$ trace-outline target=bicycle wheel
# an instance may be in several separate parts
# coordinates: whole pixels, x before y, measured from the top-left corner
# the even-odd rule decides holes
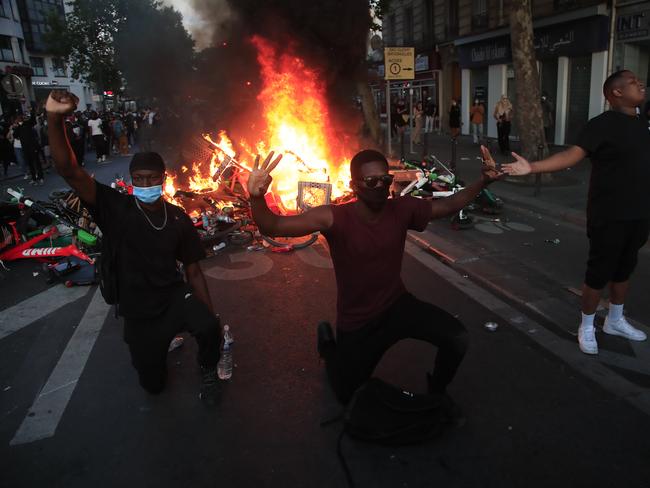
[[[253,233],[249,231],[238,230],[228,235],[228,239],[232,244],[242,246],[250,244],[254,238]]]
[[[303,237],[276,237],[272,238],[264,235],[261,237],[267,242],[273,246],[278,247],[291,247],[294,249],[300,249],[305,248],[311,245],[317,241],[319,234],[317,231],[309,236]]]

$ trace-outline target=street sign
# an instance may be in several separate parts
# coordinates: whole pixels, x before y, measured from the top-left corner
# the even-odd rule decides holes
[[[6,92],[10,95],[14,95],[19,96],[24,93],[24,84],[21,78],[14,74],[7,74],[2,78],[1,82],[2,86]]]
[[[411,80],[415,78],[415,62],[414,47],[390,47],[384,49],[385,69],[385,80]]]

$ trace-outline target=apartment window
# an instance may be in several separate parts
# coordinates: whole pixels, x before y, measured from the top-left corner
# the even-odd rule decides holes
[[[23,39],[18,39],[19,51],[19,61],[22,63],[26,63],[24,55],[25,51],[25,44]]]
[[[0,60],[5,61],[14,62],[15,60],[11,40],[11,38],[7,36],[0,36]]]
[[[65,77],[67,76],[66,69],[64,61],[60,58],[54,58],[52,62],[53,70],[55,78],[56,77]]]
[[[44,61],[44,59],[40,57],[30,57],[30,63],[34,73],[34,76],[46,76],[45,66]]]
[[[389,17],[389,24],[387,44],[389,46],[394,46],[396,42],[396,17],[394,13],[392,13]]]
[[[424,25],[424,30],[425,40],[430,42],[434,40],[434,9],[433,0],[424,0],[423,10],[425,14]]]
[[[2,17],[9,18],[9,16],[7,14],[4,3],[4,0],[0,0],[0,17]]]
[[[458,35],[459,29],[459,21],[458,0],[447,0],[446,4],[447,10],[447,37],[454,37]]]
[[[413,23],[413,11],[412,7],[408,7],[404,9],[404,46],[412,46],[414,42]]]
[[[487,6],[487,0],[473,0],[472,13],[472,29],[478,29],[487,27],[488,23]]]

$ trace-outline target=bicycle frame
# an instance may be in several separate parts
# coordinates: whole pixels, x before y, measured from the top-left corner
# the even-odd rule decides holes
[[[63,247],[53,247],[33,248],[33,245],[48,238],[53,236],[57,231],[56,227],[53,227],[42,234],[17,245],[0,253],[0,262],[7,261],[12,261],[22,259],[35,259],[44,262],[49,262],[59,257],[67,257],[74,256],[87,262],[93,264],[94,260],[80,250],[73,244]],[[18,234],[15,228],[15,222],[8,223],[12,228],[14,239],[18,242],[17,238]]]

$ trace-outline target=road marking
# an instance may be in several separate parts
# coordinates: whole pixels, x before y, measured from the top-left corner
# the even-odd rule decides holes
[[[333,268],[332,260],[329,255],[329,248],[324,248],[328,254],[324,255],[320,253],[315,249],[311,247],[307,247],[309,248],[300,249],[296,254],[299,258],[301,260],[307,264],[319,268],[329,269]]]
[[[232,263],[248,263],[252,265],[245,268],[231,269],[225,268],[218,266],[213,266],[206,270],[203,274],[219,280],[243,280],[252,279],[264,275],[272,269],[273,265],[273,260],[259,252],[243,252],[236,254],[230,254],[229,257]]]
[[[0,340],[18,331],[36,321],[48,315],[58,309],[84,296],[88,291],[88,287],[74,287],[68,288],[62,285],[57,285],[47,290],[4,310],[0,314]]]
[[[650,415],[650,390],[638,386],[615,373],[606,366],[599,362],[598,358],[585,355],[579,352],[576,342],[564,340],[553,333],[540,324],[527,317],[522,321],[522,314],[513,307],[462,276],[450,267],[442,263],[424,250],[411,242],[407,240],[405,249],[409,254],[477,303],[503,318],[512,326],[556,356],[580,373],[598,384],[611,393],[626,400],[643,412]]]
[[[98,287],[92,300],[45,385],[36,398],[10,444],[17,445],[28,443],[53,436],[65,410],[107,316],[110,306],[106,304]]]

